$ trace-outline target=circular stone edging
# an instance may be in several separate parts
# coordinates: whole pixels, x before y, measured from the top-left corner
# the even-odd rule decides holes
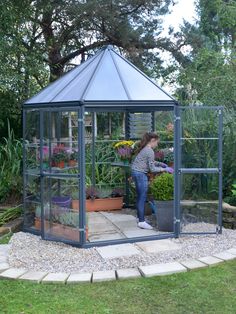
[[[192,271],[197,269],[216,265],[222,262],[236,259],[236,247],[226,250],[216,254],[203,257],[196,259],[190,259],[179,262],[173,262],[140,266],[136,268],[132,268],[111,270],[82,273],[62,273],[64,272],[51,273],[40,271],[36,271],[19,268],[12,268],[8,263],[8,250],[11,245],[0,245],[0,278],[11,279],[15,279],[31,281],[38,283],[50,283],[71,284],[87,282],[88,283],[127,279],[142,277],[147,277],[168,275],[183,272]]]

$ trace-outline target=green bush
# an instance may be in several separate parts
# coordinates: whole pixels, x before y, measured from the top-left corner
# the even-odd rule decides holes
[[[8,138],[3,138],[3,143],[0,147],[0,179],[1,177],[0,184],[0,201],[3,201],[12,195],[13,195],[15,200],[22,194],[22,167],[23,149],[22,142],[15,138],[13,130],[11,130],[8,124]]]
[[[155,200],[165,201],[169,200],[173,200],[174,196],[174,177],[172,174],[166,173],[164,173],[160,175],[155,177],[151,183],[150,186],[150,191]]]

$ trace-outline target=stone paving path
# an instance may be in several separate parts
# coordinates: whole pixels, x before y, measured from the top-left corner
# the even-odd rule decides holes
[[[67,284],[87,282],[95,282],[117,280],[130,278],[158,276],[173,274],[174,273],[191,271],[197,269],[214,265],[226,261],[236,259],[236,247],[234,247],[212,256],[207,256],[197,259],[192,259],[179,262],[175,262],[149,265],[135,268],[109,270],[105,271],[96,271],[89,273],[50,273],[39,271],[35,271],[18,268],[12,268],[8,263],[8,253],[10,248],[10,244],[0,245],[0,278],[12,279],[27,280],[39,283],[54,283]],[[120,245],[109,246],[97,248],[98,251],[101,256],[106,259],[137,254],[135,247],[130,244],[122,244]],[[141,249],[147,252],[158,252],[158,250],[170,250],[177,249],[176,244],[167,239],[167,240],[150,241],[146,242],[136,243]]]
[[[128,214],[121,213],[115,212],[88,212],[88,222],[89,236],[88,240],[92,242],[118,239],[127,238],[140,237],[161,234],[156,230],[146,230],[138,228],[137,225],[136,217],[132,215]]]

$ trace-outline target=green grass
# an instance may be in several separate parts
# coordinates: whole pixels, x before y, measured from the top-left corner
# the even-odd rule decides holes
[[[0,238],[0,244],[7,244],[9,241],[12,235],[12,233],[9,233],[5,235]]]
[[[162,277],[144,278],[133,280],[120,281],[91,284],[63,285],[42,285],[19,281],[0,280],[0,289],[1,293],[0,302],[0,313],[22,313],[26,314],[31,313],[44,314],[77,313],[81,314],[85,313],[106,314],[110,313],[114,314],[133,313],[174,314],[178,313],[183,314],[211,313],[218,314],[235,313],[236,305],[236,261],[231,261],[215,267],[202,269],[197,271]]]

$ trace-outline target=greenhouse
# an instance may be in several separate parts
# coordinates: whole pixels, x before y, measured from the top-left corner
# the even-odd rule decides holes
[[[222,228],[222,126],[223,115],[222,107],[198,106],[182,106],[136,67],[123,57],[111,46],[107,46],[24,103],[23,109],[24,160],[24,230],[41,236],[47,240],[59,241],[81,247],[85,247],[160,239],[188,234],[220,233]],[[157,132],[161,139],[155,155],[157,160],[166,162],[175,169],[166,189],[167,182],[162,175],[150,180],[152,186],[146,204],[146,215],[153,225],[153,231],[137,228],[135,202],[136,198],[134,184],[130,178],[130,168],[136,143],[145,132]],[[168,194],[164,200],[157,197],[161,190],[162,195]],[[167,224],[161,227],[161,221]]]

